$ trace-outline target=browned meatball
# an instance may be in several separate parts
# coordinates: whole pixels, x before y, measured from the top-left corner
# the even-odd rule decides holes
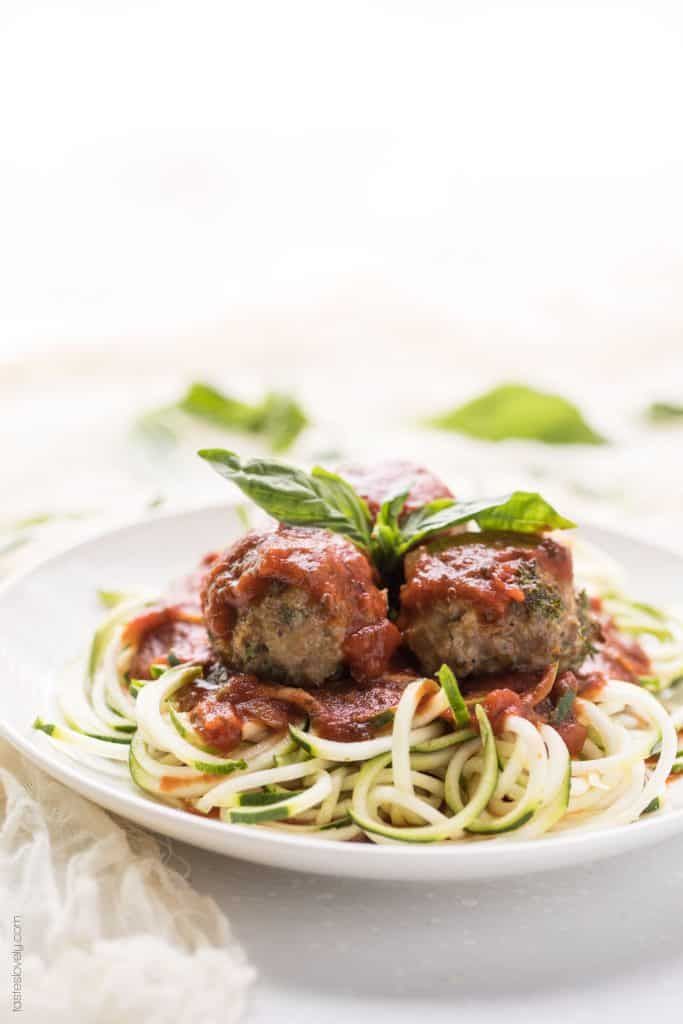
[[[586,654],[587,638],[574,588],[571,552],[549,537],[487,533],[470,533],[440,538],[411,552],[405,559],[405,583],[401,590],[401,613],[399,621],[406,642],[417,656],[424,671],[432,674],[445,662],[461,677],[519,669],[540,669],[557,660],[561,670],[579,665]]]
[[[338,473],[348,481],[366,502],[374,520],[383,501],[403,486],[410,488],[403,511],[404,515],[438,498],[453,498],[453,494],[444,483],[427,469],[407,461],[399,460],[393,460],[367,466],[354,464],[340,466]]]
[[[397,629],[387,618],[387,594],[378,588],[370,562],[348,539],[321,529],[281,526],[271,532],[251,532],[235,543],[208,572],[202,591],[202,607],[212,643],[230,666],[265,678],[300,685],[318,685],[348,669],[355,678],[372,678],[384,671],[401,638]]]

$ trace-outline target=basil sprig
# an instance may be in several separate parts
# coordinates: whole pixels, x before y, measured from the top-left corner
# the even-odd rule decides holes
[[[403,516],[401,515],[410,490],[404,489],[388,497],[381,506],[374,525],[365,502],[343,478],[318,466],[309,473],[274,459],[260,458],[242,460],[236,453],[222,449],[205,449],[198,453],[222,476],[235,484],[253,501],[277,520],[288,525],[319,527],[345,535],[369,555],[382,570],[392,571],[408,551],[424,540],[451,527],[473,521],[482,529],[527,533],[539,533],[547,530],[573,528],[575,524],[561,515],[537,493],[517,491],[499,498],[460,502],[447,498],[437,499]]]
[[[503,497],[460,502],[445,498],[433,501],[401,518],[401,514],[407,495],[407,491],[390,497],[381,506],[373,533],[376,561],[382,566],[390,566],[404,556],[409,550],[428,538],[451,527],[473,521],[482,529],[521,533],[537,533],[552,529],[571,529],[576,525],[561,515],[538,494],[533,492],[516,491]]]
[[[198,452],[221,476],[237,485],[242,492],[269,514],[282,523],[298,526],[321,527],[346,536],[364,550],[369,551],[371,540],[371,519],[367,506],[351,486],[339,476],[320,467],[315,467],[310,474],[277,460],[265,458],[242,459],[233,452],[222,449],[205,449]]]

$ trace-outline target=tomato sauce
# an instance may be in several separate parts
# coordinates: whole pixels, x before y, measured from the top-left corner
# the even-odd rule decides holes
[[[289,724],[308,716],[313,731],[326,738],[346,742],[371,738],[390,728],[393,713],[407,684],[418,677],[408,664],[392,672],[385,671],[386,662],[394,657],[401,638],[395,626],[383,617],[346,636],[346,657],[366,666],[367,680],[330,682],[313,690],[267,682],[252,675],[234,673],[218,660],[201,617],[199,593],[207,574],[222,564],[216,555],[209,555],[196,572],[172,589],[166,602],[144,610],[125,627],[123,641],[136,647],[128,672],[132,678],[149,678],[152,664],[166,664],[172,655],[179,661],[203,664],[205,677],[188,685],[176,696],[179,708],[188,712],[193,726],[208,746],[227,754],[240,743],[244,722],[256,722],[275,732],[284,732]],[[599,622],[601,634],[593,653],[576,673],[566,672],[556,679],[548,672],[509,672],[463,680],[462,689],[466,700],[480,699],[497,734],[503,730],[506,714],[518,714],[537,724],[548,723],[562,736],[573,757],[581,751],[587,729],[576,720],[572,705],[559,722],[556,704],[569,691],[589,697],[607,678],[616,677],[637,683],[639,676],[651,674],[650,660],[638,642],[620,634],[597,600],[590,609]],[[493,589],[480,600],[497,602],[514,585],[506,575],[519,557],[528,558],[530,550],[562,579],[572,556],[548,538],[524,538],[524,544],[501,544],[492,563],[492,574],[483,581]],[[268,567],[280,566],[283,576],[301,582],[306,575],[307,549],[311,554],[311,586],[319,597],[334,602],[342,593],[347,599],[357,586],[356,568],[341,582],[321,579],[319,541],[310,537],[311,545],[291,561],[276,549],[269,554]],[[474,567],[479,557],[476,541],[463,546]],[[357,552],[365,567],[361,574],[361,590],[372,577],[367,561]],[[368,599],[374,612],[380,607]]]
[[[524,603],[525,595],[520,583],[520,570],[534,560],[542,571],[552,576],[558,583],[565,584],[572,579],[572,557],[569,549],[548,537],[486,533],[485,542],[476,534],[467,534],[438,540],[418,549],[407,565],[407,582],[401,589],[401,604],[404,609],[424,608],[448,599],[460,599],[471,604],[486,618],[502,618],[510,603]]]
[[[234,607],[240,607],[261,596],[274,581],[305,590],[318,604],[332,608],[339,603],[353,602],[358,625],[370,618],[380,618],[386,614],[386,602],[383,593],[377,589],[374,572],[367,558],[346,538],[322,529],[281,526],[267,535],[252,531],[239,540],[213,567],[206,578],[203,590],[205,594],[211,582],[218,576],[225,601]]]
[[[135,652],[128,668],[128,677],[138,679],[149,679],[151,674],[151,665],[167,665],[170,659],[177,662],[207,664],[214,656],[206,629],[201,623],[187,621],[173,616],[173,609],[167,609],[168,616],[148,626],[140,637]]]
[[[290,723],[296,723],[308,715],[314,732],[326,738],[343,742],[373,738],[391,725],[391,714],[398,704],[404,689],[415,677],[411,672],[398,672],[362,685],[351,681],[329,683],[312,691],[261,681],[255,676],[230,672],[224,665],[214,665],[207,670],[207,679],[190,684],[179,692],[176,699],[179,709],[189,712],[191,722],[204,741],[221,752],[229,752],[239,743],[242,722],[258,722],[274,731],[284,731]]]
[[[379,678],[365,685],[347,683],[327,684],[322,694],[315,693],[319,700],[318,707],[312,717],[313,728],[320,735],[328,739],[348,742],[372,738],[391,726],[392,714],[399,702],[404,689],[415,677],[411,672],[396,672]]]
[[[122,633],[122,644],[135,646],[135,651],[127,672],[131,678],[150,679],[150,669],[153,664],[168,664],[169,655],[181,662],[196,662],[205,665],[213,656],[208,634],[204,626],[199,597],[201,584],[206,573],[218,556],[213,552],[203,558],[197,570],[174,584],[159,604],[144,609],[126,624]]]
[[[570,670],[555,678],[554,670],[550,669],[543,673],[511,673],[489,679],[487,685],[491,688],[486,691],[484,681],[480,679],[478,695],[484,697],[481,701],[495,733],[499,735],[504,731],[506,716],[510,714],[525,718],[536,725],[547,724],[556,730],[565,742],[571,756],[578,756],[587,736],[587,728],[575,718],[573,703],[559,721],[557,707],[561,698],[569,692],[576,694],[579,689],[579,682]]]
[[[401,635],[397,627],[386,618],[348,635],[344,641],[343,650],[352,675],[359,680],[377,678],[386,670],[402,641]]]
[[[578,672],[585,695],[589,696],[588,690],[596,691],[609,678],[618,679],[638,684],[640,676],[649,676],[652,672],[652,665],[649,657],[637,640],[620,633],[613,619],[604,613],[600,599],[595,597],[591,602],[591,612],[600,629],[600,637],[593,654],[589,656]]]

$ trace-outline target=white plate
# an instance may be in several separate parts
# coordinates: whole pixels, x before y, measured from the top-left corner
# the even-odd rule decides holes
[[[335,843],[320,839],[275,834],[243,826],[229,826],[156,803],[126,781],[111,778],[70,760],[30,727],[33,719],[49,705],[51,691],[65,665],[86,650],[92,629],[102,614],[95,595],[96,588],[125,589],[135,585],[157,588],[190,570],[205,551],[224,546],[243,530],[234,511],[224,506],[153,520],[108,533],[55,557],[4,589],[0,597],[0,621],[3,633],[0,655],[3,673],[0,731],[16,747],[55,778],[104,807],[151,829],[194,845],[261,864],[332,875],[409,880],[468,879],[521,874],[605,857],[656,842],[683,829],[683,810],[673,809],[624,827],[597,832],[566,834],[518,842],[512,837],[485,843],[401,847]],[[582,536],[604,548],[625,565],[633,594],[661,601],[675,601],[683,569],[683,559],[664,549],[604,530],[587,529]]]

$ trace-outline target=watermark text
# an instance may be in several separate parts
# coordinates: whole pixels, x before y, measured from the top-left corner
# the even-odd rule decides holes
[[[21,1012],[23,1008],[22,998],[23,986],[23,964],[24,952],[22,919],[20,915],[14,915],[11,921],[10,968],[10,983],[12,1012]]]

